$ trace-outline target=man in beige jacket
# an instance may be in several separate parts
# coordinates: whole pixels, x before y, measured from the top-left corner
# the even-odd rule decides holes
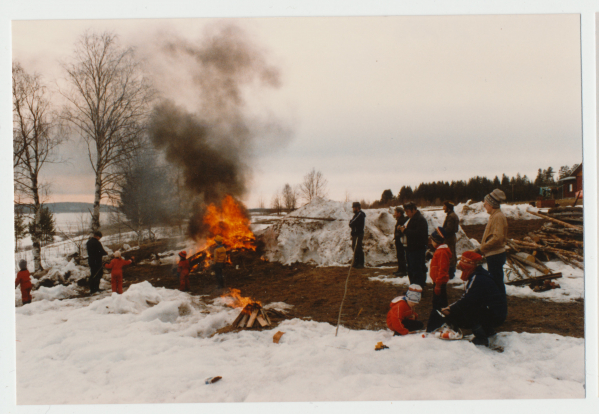
[[[484,198],[484,208],[490,215],[489,221],[484,232],[480,248],[481,253],[486,257],[488,271],[499,288],[501,292],[505,293],[504,276],[503,267],[506,261],[506,251],[505,247],[507,240],[507,233],[508,227],[507,220],[500,208],[500,204],[506,200],[505,193],[499,189],[495,189]]]

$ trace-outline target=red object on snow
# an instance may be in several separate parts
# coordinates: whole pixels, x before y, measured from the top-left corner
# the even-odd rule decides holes
[[[387,315],[387,325],[392,331],[396,332],[401,335],[407,335],[410,331],[404,327],[402,321],[406,319],[417,319],[417,315],[410,307],[406,301],[402,299],[394,303],[393,302],[390,304],[391,308]]]

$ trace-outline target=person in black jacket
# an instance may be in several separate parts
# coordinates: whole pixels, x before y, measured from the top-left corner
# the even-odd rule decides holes
[[[447,323],[455,328],[462,328],[471,329],[474,336],[472,344],[489,346],[488,337],[495,334],[495,329],[505,321],[507,316],[507,302],[505,294],[501,292],[488,271],[480,265],[484,257],[473,251],[468,251],[463,253],[457,268],[462,270],[461,280],[467,281],[465,293],[457,302],[441,310]]]
[[[107,253],[104,249],[100,240],[103,234],[99,231],[95,231],[92,237],[88,240],[86,244],[88,256],[88,261],[90,268],[90,276],[89,281],[90,295],[99,291],[99,286],[102,275],[103,274],[102,259]]]
[[[425,256],[428,243],[428,225],[426,220],[412,201],[403,206],[406,214],[409,219],[406,225],[399,228],[406,237],[407,241],[406,252],[408,277],[411,284],[417,284],[424,287],[426,283],[426,271]]]
[[[402,241],[402,235],[401,227],[405,224],[408,219],[404,214],[404,210],[400,205],[395,208],[394,216],[396,219],[396,224],[394,234],[394,239],[396,250],[398,266],[398,270],[393,275],[401,277],[407,275],[407,269],[405,251]]]
[[[364,268],[364,255],[362,245],[364,235],[365,221],[365,213],[361,209],[361,204],[358,202],[353,202],[352,207],[354,214],[353,218],[349,221],[349,227],[351,228],[352,250],[354,253],[353,267],[359,269]]]

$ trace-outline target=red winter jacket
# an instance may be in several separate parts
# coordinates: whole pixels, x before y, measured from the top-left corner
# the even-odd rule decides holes
[[[188,260],[187,259],[183,259],[179,261],[178,265],[177,270],[180,276],[187,276],[190,272],[190,264]]]
[[[15,282],[15,288],[20,285],[21,285],[21,289],[28,289],[32,288],[32,284],[30,278],[30,273],[29,271],[25,269],[18,272],[17,275]]]
[[[446,284],[449,280],[449,269],[452,255],[449,247],[445,244],[444,244],[437,247],[430,264],[430,276],[434,284],[439,285]]]
[[[111,269],[111,276],[122,276],[122,269],[123,267],[131,264],[133,262],[130,260],[125,260],[121,258],[113,258],[110,263],[109,263],[104,266],[108,269]]]
[[[405,335],[409,333],[409,329],[405,328],[402,322],[405,319],[417,319],[418,315],[411,309],[404,297],[398,301],[390,304],[391,308],[387,315],[387,325],[392,331],[396,332],[401,335]]]

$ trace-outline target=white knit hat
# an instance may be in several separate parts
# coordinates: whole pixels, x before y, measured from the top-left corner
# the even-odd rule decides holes
[[[420,302],[422,293],[422,289],[420,285],[415,284],[411,284],[413,285],[410,285],[408,290],[405,296],[407,300],[411,302],[418,303]]]
[[[117,258],[121,258],[121,252],[117,250],[117,251],[114,252],[113,256]]]

